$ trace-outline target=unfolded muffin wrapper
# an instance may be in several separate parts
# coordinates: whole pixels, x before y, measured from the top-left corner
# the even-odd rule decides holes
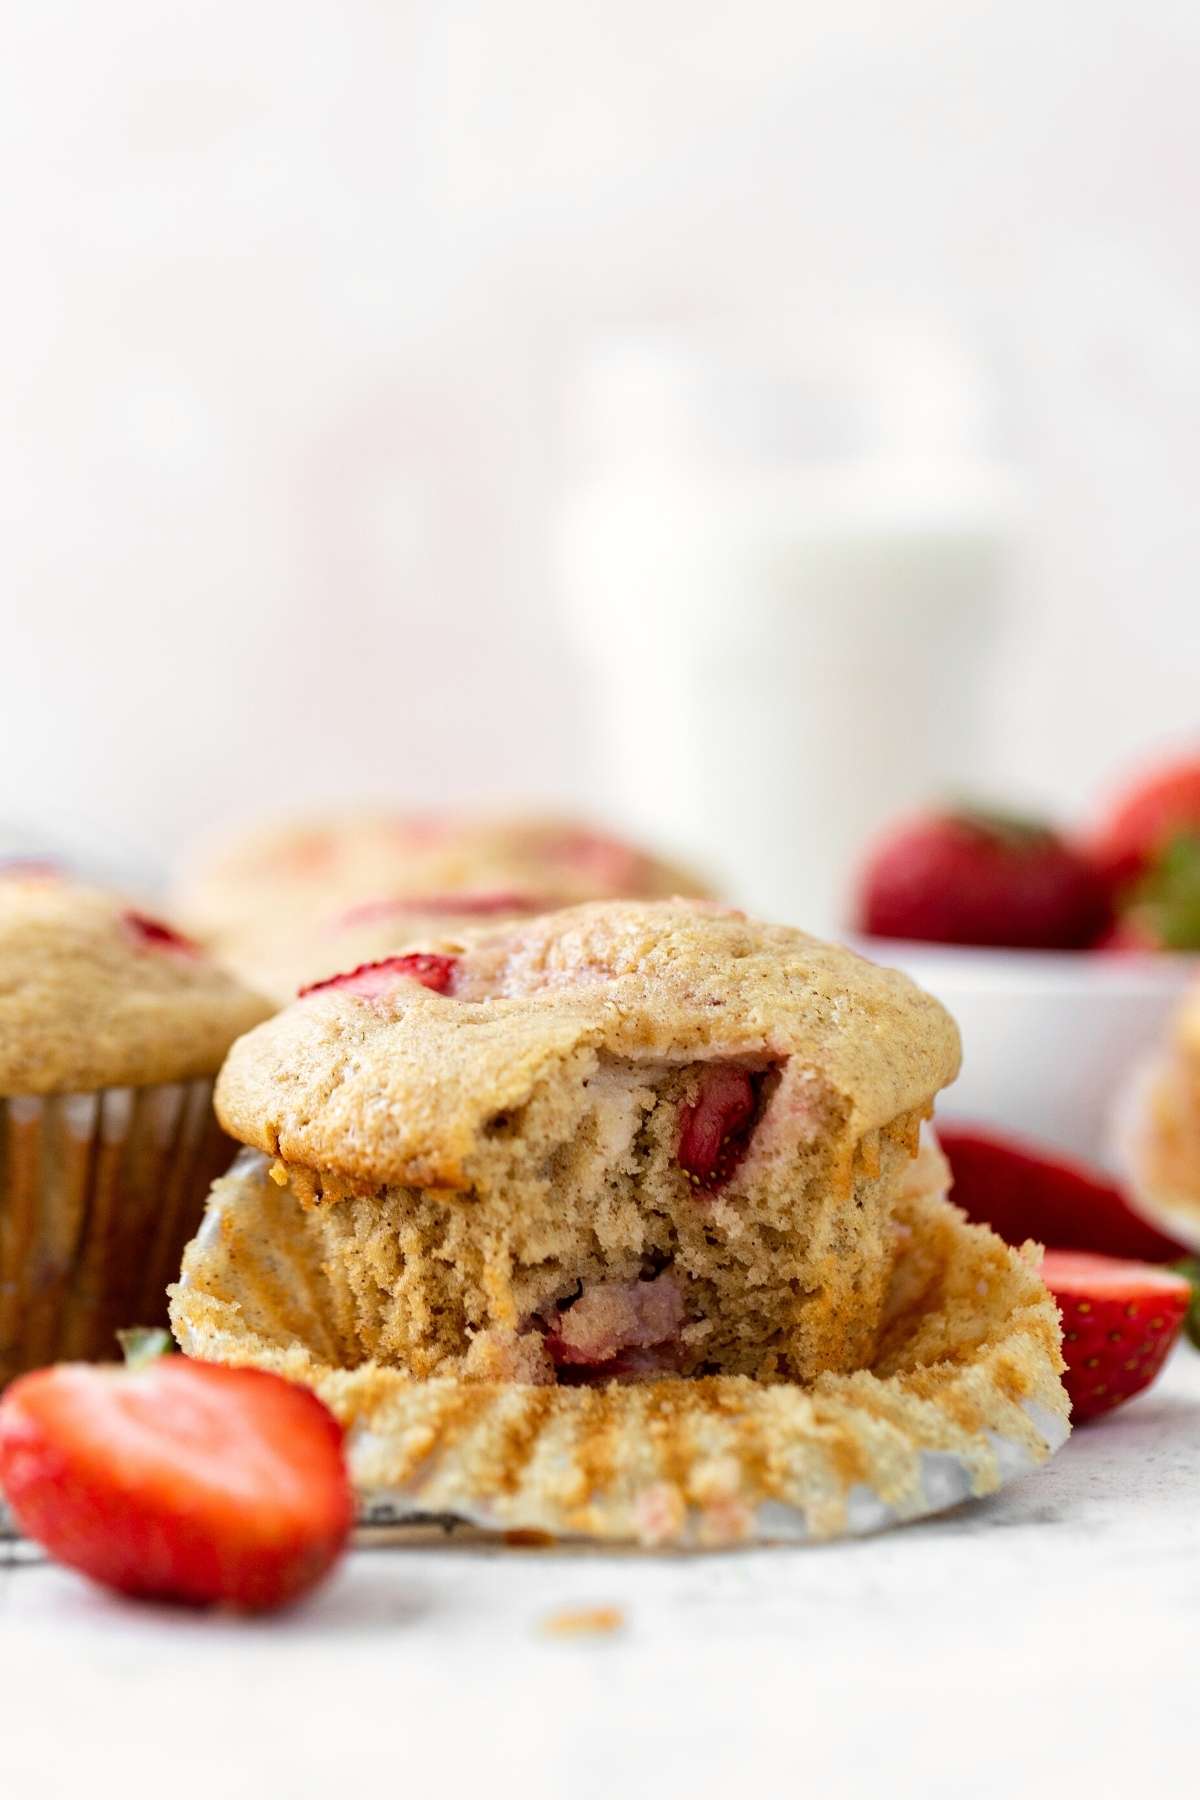
[[[1190,1090],[1183,1087],[1171,1052],[1167,1049],[1142,1059],[1131,1072],[1113,1108],[1110,1153],[1132,1204],[1156,1229],[1200,1255],[1200,1192],[1194,1172],[1183,1168],[1176,1146],[1181,1135],[1200,1136],[1197,1120],[1184,1114],[1192,1103]]]
[[[970,1226],[942,1196],[913,1186],[898,1201],[899,1255],[875,1365],[852,1374],[823,1376],[810,1388],[726,1376],[583,1388],[472,1384],[450,1379],[421,1381],[376,1363],[346,1368],[347,1349],[332,1284],[297,1201],[267,1178],[264,1160],[246,1153],[214,1191],[201,1232],[187,1252],[171,1306],[176,1337],[189,1355],[269,1368],[312,1387],[342,1420],[364,1523],[453,1518],[492,1532],[691,1548],[757,1542],[820,1540],[873,1531],[983,1496],[1044,1462],[1069,1435],[1057,1312],[1036,1271],[1036,1251],[1011,1251],[984,1228]]]
[[[209,1185],[228,1161],[230,1145],[213,1116],[211,1078],[186,1082],[109,1088],[88,1093],[0,1098],[0,1387],[21,1372],[59,1359],[115,1358],[115,1332],[123,1326],[166,1323],[166,1288],[177,1272],[183,1248],[199,1223]]]

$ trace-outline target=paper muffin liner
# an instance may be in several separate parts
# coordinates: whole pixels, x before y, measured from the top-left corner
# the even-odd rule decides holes
[[[60,1359],[114,1358],[117,1353],[115,1332],[126,1325],[166,1323],[166,1286],[177,1272],[182,1249],[198,1225],[209,1185],[229,1160],[230,1144],[212,1114],[212,1079],[135,1087],[115,1087],[88,1093],[0,1099],[0,1387],[19,1372]]]
[[[1195,1104],[1191,1085],[1186,1082],[1170,1050],[1145,1057],[1134,1069],[1117,1098],[1111,1122],[1111,1153],[1131,1204],[1156,1229],[1200,1255],[1200,1165],[1194,1148],[1185,1149],[1183,1145],[1200,1143],[1200,1121],[1188,1114]]]
[[[1069,1435],[1057,1309],[1036,1272],[1036,1251],[1013,1252],[985,1228],[972,1226],[943,1197],[910,1190],[898,1203],[897,1223],[904,1240],[872,1369],[822,1377],[810,1388],[724,1376],[585,1388],[474,1384],[449,1379],[418,1381],[396,1368],[354,1361],[337,1269],[325,1268],[297,1201],[267,1178],[263,1159],[247,1153],[216,1188],[172,1299],[172,1322],[182,1349],[195,1356],[264,1367],[311,1386],[341,1419],[364,1522],[448,1516],[491,1531],[531,1531],[557,1538],[693,1547],[760,1541],[825,1539],[874,1530],[983,1496],[1046,1460]]]

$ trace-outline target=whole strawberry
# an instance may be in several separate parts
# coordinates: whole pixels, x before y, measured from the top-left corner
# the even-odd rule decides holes
[[[1118,923],[1108,947],[1153,949],[1200,950],[1200,757],[1174,763],[1127,790],[1110,810],[1095,837],[1092,855],[1109,888]]]
[[[876,845],[859,877],[854,927],[868,935],[964,945],[1055,950],[1080,949],[1092,943],[1109,919],[1107,893],[1090,861],[1047,825],[990,812],[965,810],[932,813],[896,827]]]
[[[1079,1424],[1115,1408],[1153,1383],[1181,1332],[1193,1296],[1190,1282],[1177,1271],[1078,1251],[1046,1251],[1041,1274],[1059,1306],[1063,1328],[1063,1352],[1067,1367],[1064,1382],[1071,1400],[1073,1420]]]
[[[345,1545],[354,1514],[338,1423],[314,1394],[268,1373],[167,1356],[134,1368],[65,1364],[27,1374],[13,1383],[0,1403],[0,1484],[19,1528],[56,1558],[120,1593],[259,1612],[292,1602],[326,1575]]]

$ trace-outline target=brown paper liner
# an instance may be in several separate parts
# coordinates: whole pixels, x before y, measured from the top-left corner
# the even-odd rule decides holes
[[[227,1164],[231,1147],[212,1113],[211,1079],[81,1094],[0,1098],[0,1387],[22,1371],[61,1359],[114,1358],[116,1330],[131,1324],[166,1324],[166,1285],[176,1274],[182,1249],[198,1223],[210,1183]]]

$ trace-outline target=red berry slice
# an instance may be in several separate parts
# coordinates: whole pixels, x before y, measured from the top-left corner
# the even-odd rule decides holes
[[[757,1105],[754,1081],[748,1071],[735,1065],[713,1065],[702,1071],[699,1098],[680,1109],[681,1130],[677,1154],[678,1162],[695,1186],[712,1193],[728,1182],[744,1156],[750,1140]]]
[[[1004,1241],[1017,1246],[1029,1238],[1056,1250],[1079,1250],[1148,1262],[1170,1261],[1184,1254],[1184,1248],[1135,1214],[1122,1192],[1101,1172],[987,1129],[947,1124],[939,1128],[938,1138],[953,1173],[952,1199],[973,1222],[989,1225]]]
[[[1083,1252],[1048,1250],[1043,1261],[1042,1276],[1059,1305],[1063,1326],[1063,1353],[1068,1367],[1064,1379],[1076,1423],[1101,1415],[1147,1388],[1156,1378],[1181,1331],[1192,1298],[1188,1279],[1170,1270]]]
[[[376,998],[390,993],[404,980],[414,980],[433,991],[444,995],[450,993],[459,958],[452,956],[423,953],[409,953],[362,964],[353,970],[337,974],[300,988],[298,998],[325,990],[340,989],[366,998]]]
[[[0,1401],[0,1483],[19,1526],[58,1560],[121,1592],[196,1605],[222,1604],[262,1611],[288,1603],[315,1585],[336,1561],[349,1535],[354,1506],[343,1455],[341,1426],[313,1393],[266,1371],[219,1366],[169,1355],[136,1369],[64,1364],[20,1377]]]
[[[136,911],[128,910],[123,915],[123,922],[140,945],[192,955],[200,954],[200,949],[197,944],[161,921]]]

